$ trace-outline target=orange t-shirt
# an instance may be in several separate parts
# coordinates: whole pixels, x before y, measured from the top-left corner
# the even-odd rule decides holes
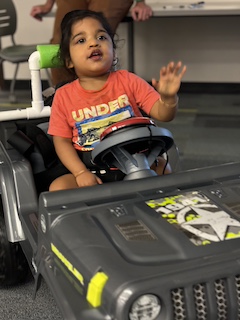
[[[136,75],[125,70],[120,70],[110,74],[105,84],[102,89],[97,91],[91,90],[86,90],[82,88],[78,80],[76,80],[59,88],[56,92],[53,101],[48,133],[54,136],[58,136],[66,138],[71,138],[74,146],[78,150],[87,151],[93,149],[96,142],[98,142],[101,134],[109,125],[131,117],[142,116],[139,107],[148,115],[151,109],[155,103],[160,97],[159,93],[150,85],[147,82]]]

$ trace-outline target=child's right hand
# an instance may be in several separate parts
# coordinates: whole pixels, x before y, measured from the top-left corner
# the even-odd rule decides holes
[[[85,171],[80,175],[76,177],[76,181],[78,186],[80,187],[84,187],[91,186],[99,184],[103,184],[100,178],[96,176],[96,175],[89,171]]]

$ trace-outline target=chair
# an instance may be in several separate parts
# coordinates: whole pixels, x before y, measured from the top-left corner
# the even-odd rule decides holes
[[[17,15],[15,6],[12,0],[0,0],[0,38],[6,36],[10,36],[11,38],[12,45],[4,48],[0,49],[0,65],[2,65],[4,61],[10,62],[16,65],[14,75],[11,81],[10,88],[10,94],[9,98],[10,102],[16,102],[16,98],[14,92],[15,85],[18,71],[20,63],[24,63],[28,62],[28,59],[32,52],[36,51],[36,44],[26,45],[21,45],[15,43],[14,35],[16,31],[17,25]],[[47,74],[50,85],[51,85],[50,76],[47,68],[46,70]]]

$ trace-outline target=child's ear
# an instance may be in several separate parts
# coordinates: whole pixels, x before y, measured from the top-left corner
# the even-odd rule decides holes
[[[116,66],[118,62],[118,59],[116,51],[114,49],[113,58],[113,66]]]
[[[74,67],[72,62],[70,58],[69,60],[66,61],[66,65],[68,69],[69,68],[70,69]]]

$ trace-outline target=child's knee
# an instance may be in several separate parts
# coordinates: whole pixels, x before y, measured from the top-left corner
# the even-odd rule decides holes
[[[71,189],[79,187],[78,186],[74,177],[72,174],[68,174],[61,176],[56,179],[50,184],[49,191],[53,191],[64,190]]]

